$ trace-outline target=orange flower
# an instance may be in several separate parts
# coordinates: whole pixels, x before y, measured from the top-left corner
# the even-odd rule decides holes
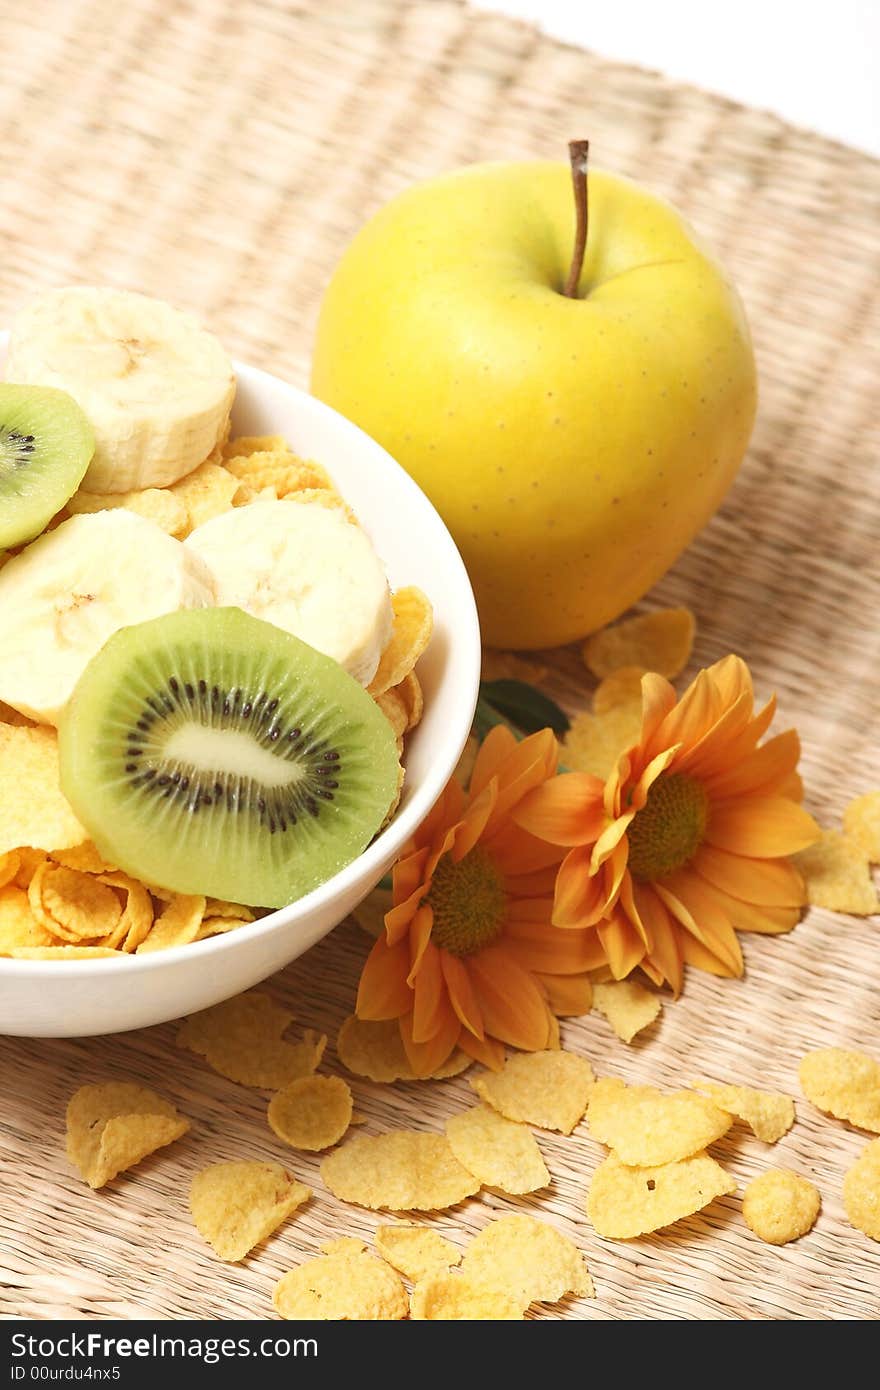
[[[357,1016],[372,1020],[399,1018],[402,1039],[413,1070],[421,1076],[435,1072],[457,1047],[490,1066],[501,1065],[504,1043],[532,1052],[550,1045],[555,1034],[554,1002],[561,1012],[570,1012],[587,991],[586,972],[604,963],[604,950],[593,931],[559,931],[550,924],[557,868],[565,852],[515,825],[511,815],[522,799],[555,775],[559,749],[550,729],[519,742],[501,725],[491,730],[479,750],[467,792],[453,779],[402,854],[393,871],[393,907],[385,916],[386,933],[376,942],[364,966],[357,999]]]
[[[814,842],[819,828],[799,804],[803,788],[796,771],[800,750],[797,733],[792,729],[758,746],[775,713],[775,698],[755,715],[751,679],[746,663],[732,655],[701,672],[679,702],[666,679],[651,673],[642,679],[642,723],[639,741],[623,753],[606,782],[584,773],[567,773],[533,790],[513,811],[521,828],[569,849],[558,873],[552,921],[559,929],[595,929],[615,978],[623,978],[639,965],[657,985],[666,981],[679,992],[684,962],[727,977],[741,975],[743,966],[736,929],[775,933],[792,929],[805,901],[803,879],[786,857]]]

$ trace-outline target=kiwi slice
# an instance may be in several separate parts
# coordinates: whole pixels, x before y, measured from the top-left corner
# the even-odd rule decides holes
[[[210,895],[262,907],[283,907],[322,883],[360,854],[382,825],[398,788],[399,763],[395,733],[371,697],[339,664],[284,631],[233,607],[182,611],[119,630],[88,664],[64,713],[59,731],[62,790],[104,856],[133,875],[179,892]]]
[[[78,488],[94,453],[95,443],[92,428],[80,407],[66,392],[54,388],[0,383],[0,550],[22,544],[38,535]]]

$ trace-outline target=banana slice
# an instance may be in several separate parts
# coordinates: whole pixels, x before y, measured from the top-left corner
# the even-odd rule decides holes
[[[95,431],[96,449],[82,485],[88,492],[113,493],[170,485],[193,470],[225,436],[235,388],[232,365],[220,343],[190,316],[161,301],[132,292],[109,288],[74,288],[49,291],[22,310],[13,324],[6,369],[7,381],[65,389],[79,403]]]
[[[366,534],[340,510],[282,500],[255,502],[217,517],[196,528],[183,543],[203,559],[213,575],[218,605],[236,606],[289,632],[335,659],[365,687],[373,677],[392,628],[392,611],[386,574]]]
[[[147,519],[122,509],[75,516],[39,538],[3,567],[0,578],[0,699],[21,713],[43,723],[56,724],[85,666],[117,629],[183,608],[213,606],[214,598],[211,576],[200,558]]]

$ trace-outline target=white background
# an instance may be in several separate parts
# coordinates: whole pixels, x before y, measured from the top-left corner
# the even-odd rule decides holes
[[[717,0],[470,0],[479,8],[495,10],[537,23],[546,32],[611,58],[662,71],[673,78],[779,114],[793,123],[880,155],[880,0],[731,0],[723,5]]]

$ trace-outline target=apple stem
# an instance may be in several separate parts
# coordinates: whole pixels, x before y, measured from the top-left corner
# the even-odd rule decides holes
[[[569,151],[576,216],[575,240],[571,264],[562,295],[571,298],[577,298],[580,279],[587,242],[588,230],[588,196],[587,173],[589,146],[589,140],[577,140],[569,142]]]

